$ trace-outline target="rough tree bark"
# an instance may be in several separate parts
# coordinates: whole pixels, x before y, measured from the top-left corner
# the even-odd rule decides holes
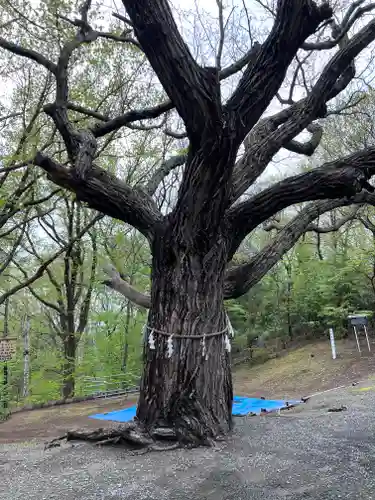
[[[212,247],[211,256],[197,246],[182,246],[181,241],[175,239],[171,225],[163,228],[160,234],[156,234],[153,250],[151,306],[148,321],[149,327],[155,330],[155,350],[151,350],[148,344],[145,349],[145,369],[142,381],[137,417],[139,421],[148,426],[158,423],[174,427],[183,440],[193,441],[197,438],[204,440],[208,437],[214,437],[229,430],[232,424],[231,408],[232,398],[232,388],[229,353],[225,349],[224,336],[211,334],[224,331],[227,326],[223,302],[223,285],[227,246],[223,237],[218,239],[216,248]],[[168,358],[168,336],[159,332],[173,333],[173,355]],[[201,338],[207,333],[207,339]]]
[[[75,386],[75,370],[76,348],[76,340],[74,334],[70,334],[64,337],[63,355],[64,359],[62,367],[63,378],[61,391],[63,399],[66,399],[74,396]]]
[[[206,443],[232,428],[232,386],[229,355],[226,340],[228,329],[223,300],[241,295],[266,273],[293,244],[313,220],[326,210],[347,204],[368,202],[368,191],[374,190],[368,181],[375,172],[375,148],[368,148],[307,173],[287,179],[240,203],[238,199],[263,172],[274,155],[283,147],[299,153],[311,155],[319,143],[322,133],[316,120],[326,115],[328,102],[346,88],[355,73],[354,58],[375,39],[375,21],[371,20],[350,39],[346,33],[362,13],[358,1],[351,6],[340,25],[332,21],[332,8],[325,2],[318,4],[312,0],[278,0],[273,28],[263,44],[255,44],[244,58],[228,68],[221,69],[219,56],[215,68],[202,67],[195,61],[177,28],[167,0],[122,0],[127,13],[126,23],[134,31],[135,42],[145,54],[170,100],[151,109],[131,111],[112,120],[68,102],[68,64],[73,51],[83,43],[91,43],[102,36],[126,43],[129,39],[94,31],[87,21],[91,1],[86,0],[81,9],[81,20],[67,20],[78,28],[76,37],[63,46],[57,64],[42,55],[0,38],[0,47],[39,63],[56,77],[56,101],[45,108],[63,138],[71,167],[67,168],[38,151],[33,162],[44,170],[53,182],[76,193],[78,199],[95,209],[132,225],[148,238],[152,255],[151,296],[145,296],[123,281],[113,269],[107,269],[108,284],[144,307],[149,307],[147,339],[144,350],[145,361],[137,419],[143,434],[135,434],[135,425],[108,433],[108,439],[114,443],[122,439],[133,442],[150,443],[143,435],[177,437],[182,443],[199,444]],[[148,186],[133,188],[94,164],[97,138],[137,120],[156,117],[174,108],[183,119],[189,144],[188,154],[168,161],[152,177]],[[260,120],[262,115],[278,92],[288,69],[299,50],[324,50],[326,42],[305,42],[310,37],[329,22],[335,33],[327,48],[339,47],[305,98],[289,102],[289,107],[274,115]],[[315,200],[325,200],[309,205],[283,229],[274,242],[245,264],[235,267],[227,266],[243,239],[260,224],[288,206]],[[185,163],[176,205],[170,213],[162,215],[152,198],[159,182],[174,168]],[[242,68],[244,72],[236,89],[224,105],[221,101],[220,81]],[[71,109],[104,122],[84,131],[77,131],[67,113]],[[294,140],[306,128],[313,136],[305,145]],[[247,136],[245,155],[236,162],[239,147]],[[103,440],[103,433],[90,433],[89,440]]]

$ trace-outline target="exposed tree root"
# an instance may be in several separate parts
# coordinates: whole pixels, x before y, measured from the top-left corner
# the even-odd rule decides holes
[[[49,449],[60,446],[65,439],[66,442],[73,441],[84,441],[93,443],[98,446],[113,445],[120,445],[125,446],[131,450],[136,454],[141,454],[153,451],[165,451],[179,448],[185,445],[178,439],[175,430],[171,428],[159,427],[148,432],[137,424],[132,422],[132,423],[111,428],[101,428],[93,430],[82,429],[69,431],[64,435],[54,439],[45,445],[45,449]]]
[[[84,441],[93,443],[98,446],[113,445],[118,445],[125,446],[136,454],[142,454],[153,451],[166,451],[183,447],[188,448],[192,448],[200,446],[215,446],[215,439],[207,433],[207,429],[202,429],[202,425],[198,419],[190,418],[188,420],[186,416],[178,420],[178,427],[172,427],[160,426],[147,430],[137,423],[133,422],[114,427],[104,428],[99,428],[94,430],[82,429],[69,431],[64,435],[54,439],[45,445],[45,449],[49,449],[60,446],[64,441],[68,442],[73,441]]]
[[[138,453],[145,453],[151,451],[165,451],[181,447],[192,448],[203,446],[211,447],[224,436],[229,429],[225,429],[213,415],[212,411],[204,407],[197,398],[188,396],[183,393],[171,399],[168,406],[163,413],[164,417],[149,426],[139,421],[133,421],[125,424],[91,430],[85,429],[68,431],[66,435],[59,437],[46,444],[46,449],[58,446],[65,440],[68,442],[77,440],[90,442],[100,446],[109,445],[122,445]]]

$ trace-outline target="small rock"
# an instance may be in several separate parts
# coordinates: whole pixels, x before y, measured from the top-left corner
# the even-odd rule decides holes
[[[328,412],[340,412],[348,410],[346,406],[342,406],[337,408],[332,408],[328,409]]]

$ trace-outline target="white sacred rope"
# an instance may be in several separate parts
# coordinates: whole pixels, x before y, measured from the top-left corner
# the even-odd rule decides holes
[[[202,347],[202,355],[207,361],[208,357],[208,353],[205,339],[217,336],[224,335],[223,340],[226,351],[231,353],[231,347],[230,338],[234,338],[234,331],[227,313],[226,318],[227,326],[221,331],[211,333],[191,336],[192,335],[178,335],[153,328],[146,324],[144,325],[143,330],[144,339],[146,342],[147,336],[147,332],[150,332],[148,336],[148,342],[150,351],[156,349],[155,341],[156,343],[155,335],[160,335],[168,337],[167,346],[167,357],[170,359],[174,351],[173,338],[181,338],[195,340],[199,339]]]

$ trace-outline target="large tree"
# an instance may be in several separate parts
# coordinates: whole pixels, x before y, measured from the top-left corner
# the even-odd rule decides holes
[[[283,147],[297,153],[311,155],[319,143],[322,127],[316,121],[327,116],[327,105],[349,85],[355,75],[354,59],[375,39],[375,21],[371,20],[349,38],[355,23],[375,6],[359,0],[351,4],[338,25],[328,2],[318,3],[312,0],[278,0],[272,28],[263,43],[254,43],[245,56],[228,67],[221,67],[225,28],[220,0],[220,40],[215,67],[204,67],[195,60],[177,27],[168,0],[123,0],[126,15],[115,14],[127,25],[123,33],[99,31],[90,25],[91,0],[84,0],[77,19],[56,12],[59,20],[76,27],[76,35],[62,44],[56,59],[20,44],[14,31],[0,39],[0,47],[36,62],[56,78],[55,100],[43,108],[62,136],[67,155],[67,166],[39,151],[32,162],[45,171],[52,182],[75,193],[78,199],[99,212],[123,221],[140,231],[148,240],[152,255],[151,293],[149,298],[132,289],[114,273],[112,284],[149,309],[144,371],[137,413],[138,423],[149,432],[162,425],[173,429],[180,440],[199,443],[231,429],[232,387],[228,338],[229,328],[223,300],[241,295],[293,244],[307,225],[323,211],[348,203],[368,201],[366,191],[373,191],[368,181],[375,172],[375,147],[370,147],[277,183],[246,199],[241,198],[265,170],[272,159]],[[110,117],[72,102],[69,95],[69,65],[78,48],[103,38],[134,46],[146,56],[169,99],[153,107],[128,111],[119,116]],[[156,118],[175,109],[183,121],[189,143],[187,153],[167,160],[145,186],[132,187],[97,165],[98,140],[124,126],[136,126],[134,122]],[[283,101],[286,106],[278,113],[262,118],[286,78],[288,70],[301,52],[332,50],[330,59],[304,97]],[[244,238],[273,215],[289,206],[314,200],[322,200],[306,206],[301,214],[280,233],[275,242],[245,264],[234,266],[231,261]],[[153,198],[159,184],[172,169],[184,165],[176,202],[167,214],[160,211]],[[221,95],[221,81],[242,70],[242,75],[230,97],[224,101]],[[84,114],[98,121],[84,129],[76,128],[71,112]],[[304,144],[294,139],[306,129],[311,134],[311,140]],[[332,26],[332,39],[319,41],[328,25]],[[246,149],[239,158],[243,142]]]

